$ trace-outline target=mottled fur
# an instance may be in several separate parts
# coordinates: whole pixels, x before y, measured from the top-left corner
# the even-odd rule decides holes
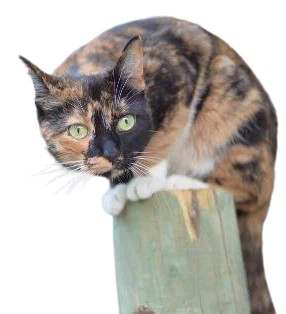
[[[110,177],[113,185],[129,181],[134,174],[128,167],[136,162],[138,156],[146,156],[141,160],[141,172],[163,160],[168,160],[168,174],[179,174],[188,175],[222,187],[232,192],[235,199],[252,308],[252,313],[275,313],[264,275],[262,255],[262,226],[267,213],[273,188],[277,122],[274,109],[264,89],[241,57],[220,39],[195,24],[170,18],[155,18],[130,23],[111,29],[73,53],[55,72],[54,76],[47,75],[26,60],[36,87],[36,101],[41,129],[50,151],[59,161],[82,160],[89,172]],[[114,126],[121,116],[130,112],[138,117],[138,126],[126,135],[116,133]],[[71,123],[81,123],[89,127],[90,133],[84,140],[78,141],[68,135],[66,129]],[[128,41],[138,34],[140,38],[133,39],[122,55],[122,50]],[[127,77],[133,67],[135,72]],[[143,48],[142,60],[141,41]],[[121,94],[118,98],[119,87]]]

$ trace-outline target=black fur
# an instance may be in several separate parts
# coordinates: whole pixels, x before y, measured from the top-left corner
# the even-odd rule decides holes
[[[238,131],[239,136],[236,142],[247,146],[254,145],[259,143],[264,140],[267,134],[268,126],[267,116],[263,109],[259,111],[250,119],[239,128]]]

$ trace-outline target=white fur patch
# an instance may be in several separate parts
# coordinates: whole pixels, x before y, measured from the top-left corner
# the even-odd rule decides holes
[[[154,177],[159,178],[162,180],[164,180],[165,179],[167,175],[168,165],[166,160],[163,160],[155,166],[151,167],[149,171],[150,175],[150,176]]]
[[[215,164],[215,160],[213,159],[204,159],[199,162],[197,161],[198,162],[191,161],[191,165],[190,170],[193,176],[204,176],[209,174],[213,169]]]
[[[105,211],[109,214],[113,216],[119,215],[121,213],[125,206],[127,198],[126,197],[126,191],[127,185],[125,184],[118,184],[113,188],[109,189],[103,196],[102,201],[102,206]]]
[[[181,175],[172,175],[167,178],[168,165],[166,160],[149,169],[150,176],[135,177],[127,184],[119,184],[109,190],[103,195],[102,204],[104,210],[108,213],[114,216],[119,215],[123,210],[127,200],[134,201],[150,198],[155,193],[164,190],[184,189],[183,190],[191,189],[195,190],[208,188],[208,184],[187,176]]]
[[[143,176],[145,177],[138,177],[134,178],[129,182],[127,186],[127,190],[126,194],[128,199],[132,201],[137,201],[137,200],[150,198],[153,194],[165,188],[166,181],[165,179],[161,180],[160,178],[148,176]]]
[[[132,201],[136,201],[142,199],[146,199],[150,197],[155,193],[159,191],[164,189],[166,184],[167,169],[168,165],[166,160],[164,160],[155,166],[150,168],[149,171],[150,176],[135,177],[128,183],[127,188],[127,198]]]
[[[167,178],[166,186],[166,190],[175,190],[179,189],[186,190],[190,189],[195,190],[200,189],[204,189],[208,188],[208,184],[193,178],[181,175],[173,175]]]

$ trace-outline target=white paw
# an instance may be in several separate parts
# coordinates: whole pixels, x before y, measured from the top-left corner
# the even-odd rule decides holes
[[[198,189],[204,189],[208,188],[208,184],[193,178],[181,175],[173,175],[167,178],[166,186],[166,190],[173,190],[180,189],[184,190],[191,189],[195,190]]]
[[[109,214],[113,216],[119,215],[122,211],[123,210],[126,203],[126,189],[127,185],[125,184],[118,184],[113,188],[109,189],[103,196],[102,201],[102,206],[105,211]]]
[[[126,194],[128,199],[132,201],[136,201],[142,199],[146,199],[150,197],[155,193],[165,188],[165,180],[164,180],[149,176],[146,176],[142,177],[138,177],[134,178],[129,182],[127,186],[127,190]]]

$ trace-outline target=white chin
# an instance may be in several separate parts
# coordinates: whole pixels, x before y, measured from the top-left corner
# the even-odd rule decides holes
[[[120,169],[112,169],[111,172],[111,177],[114,178],[115,178],[123,174],[124,174],[124,170]]]

